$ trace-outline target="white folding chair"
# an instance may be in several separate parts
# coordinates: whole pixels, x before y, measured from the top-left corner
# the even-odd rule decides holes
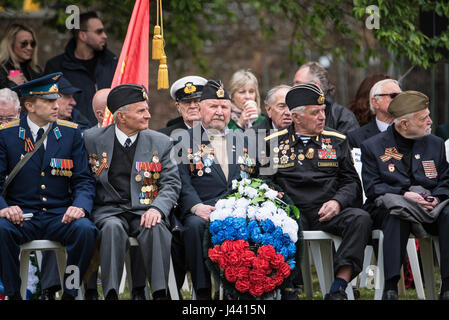
[[[179,296],[174,273],[174,269],[172,259],[170,255],[170,265],[169,272],[168,287],[170,294],[172,300],[179,300]],[[128,251],[126,255],[125,262],[125,266],[122,277],[122,283],[121,281],[119,292],[124,288],[124,279],[127,278],[129,291],[131,294],[132,288],[131,265],[131,261],[130,256]],[[139,246],[137,239],[133,237],[129,237],[129,246]]]
[[[305,252],[303,260],[301,264],[305,292],[307,297],[312,297],[313,295],[312,280],[310,266],[309,249],[312,256],[319,282],[323,298],[329,290],[334,279],[333,260],[333,251],[332,244],[334,244],[336,251],[341,244],[342,238],[329,233],[321,231],[303,231],[303,235],[305,243]],[[354,296],[351,283],[347,287],[346,292],[349,300],[354,300]]]
[[[21,287],[20,291],[23,299],[26,299],[26,294],[28,278],[29,265],[29,261],[30,255],[32,251],[38,251],[51,250],[55,251],[61,284],[63,287],[64,275],[67,261],[66,254],[66,248],[59,243],[60,242],[45,240],[35,240],[26,243],[20,246],[20,269]]]

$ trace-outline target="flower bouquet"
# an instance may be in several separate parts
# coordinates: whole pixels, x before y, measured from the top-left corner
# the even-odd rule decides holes
[[[211,214],[210,220],[204,241],[206,263],[215,278],[220,280],[227,294],[241,299],[267,298],[277,289],[283,288],[291,276],[298,271],[303,249],[302,231],[299,222],[299,211],[285,195],[280,200],[278,191],[266,181],[259,179],[244,179],[232,181],[232,191],[216,202],[215,209]]]

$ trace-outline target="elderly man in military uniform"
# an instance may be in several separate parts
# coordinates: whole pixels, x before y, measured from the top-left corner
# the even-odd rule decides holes
[[[151,117],[149,110],[147,91],[143,86],[132,84],[124,84],[113,88],[108,96],[107,105],[114,117],[115,124],[100,128],[91,128],[83,133],[90,163],[97,182],[97,192],[92,217],[99,230],[99,248],[102,284],[105,300],[118,300],[118,291],[124,264],[126,251],[129,245],[128,237],[137,237],[146,275],[150,282],[153,299],[168,299],[168,275],[169,271],[171,238],[168,216],[178,197],[181,185],[176,164],[169,159],[172,144],[167,136],[149,129],[148,125]],[[142,293],[145,288],[134,288]]]
[[[405,259],[406,245],[411,231],[418,237],[423,237],[430,233],[439,236],[441,263],[440,267],[442,282],[440,299],[449,300],[449,209],[446,205],[449,194],[449,168],[445,156],[444,140],[430,134],[432,122],[428,108],[429,100],[427,96],[417,91],[406,91],[397,95],[389,105],[388,110],[394,117],[394,123],[385,131],[365,141],[362,145],[362,177],[367,200],[365,207],[372,215],[374,227],[382,229],[384,236],[384,264],[385,284],[382,298],[386,300],[398,300],[397,283],[400,277],[400,268]]]
[[[232,187],[232,180],[247,177],[255,164],[255,160],[251,163],[241,163],[243,159],[250,159],[248,153],[248,141],[242,133],[229,130],[227,126],[230,120],[231,101],[220,80],[209,80],[203,88],[200,105],[201,124],[188,130],[188,135],[184,137],[178,145],[181,153],[179,171],[182,183],[182,188],[179,201],[179,217],[184,226],[183,237],[186,253],[186,264],[192,276],[193,285],[197,298],[205,300],[211,298],[211,288],[210,275],[204,262],[202,243],[206,225],[215,204],[225,192]]]
[[[77,124],[57,119],[58,106],[55,100],[59,98],[57,82],[62,73],[55,73],[12,88],[20,93],[22,106],[28,114],[19,120],[5,124],[0,131],[0,188],[2,192],[0,200],[0,277],[4,283],[6,292],[10,299],[20,299],[19,254],[21,244],[38,239],[58,241],[67,248],[67,265],[74,265],[78,267],[81,279],[84,275],[92,258],[95,239],[98,230],[87,217],[91,211],[95,194],[95,183],[89,169],[83,141]],[[73,300],[77,293],[77,289],[67,288],[64,280],[64,291],[61,299]]]
[[[207,81],[205,78],[198,76],[186,76],[174,82],[170,89],[170,95],[172,99],[176,101],[176,107],[181,116],[169,121],[166,128],[159,130],[160,132],[170,136],[173,131],[177,129],[191,129],[194,125],[194,121],[200,121],[199,103],[202,90]]]
[[[324,299],[335,300],[347,299],[345,291],[348,282],[360,273],[362,267],[365,247],[370,237],[372,223],[369,214],[360,208],[362,200],[362,192],[360,180],[353,165],[346,137],[336,131],[324,127],[325,119],[325,99],[322,90],[312,82],[295,86],[286,94],[286,102],[292,114],[293,121],[290,126],[267,137],[267,149],[270,153],[270,165],[276,172],[271,176],[274,180],[292,200],[301,212],[301,220],[304,230],[322,230],[342,237],[342,242],[336,253],[334,260],[335,279]]]

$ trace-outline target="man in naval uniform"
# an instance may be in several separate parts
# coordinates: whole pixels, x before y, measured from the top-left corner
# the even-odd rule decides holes
[[[267,152],[270,152],[270,157],[265,159],[270,161],[270,165],[276,172],[272,178],[292,200],[301,212],[301,221],[304,230],[322,230],[342,237],[342,242],[334,257],[334,265],[335,279],[331,286],[330,290],[324,297],[328,300],[347,300],[345,290],[349,282],[360,273],[363,265],[364,249],[370,237],[372,224],[369,214],[360,208],[362,201],[362,191],[359,177],[353,165],[346,137],[337,131],[324,127],[325,119],[325,98],[322,90],[316,85],[311,82],[294,86],[286,95],[286,102],[292,114],[292,125],[267,137]]]
[[[160,133],[147,129],[150,118],[147,91],[143,86],[132,84],[123,84],[112,89],[108,96],[107,105],[114,117],[115,124],[100,128],[91,128],[83,133],[91,167],[96,177],[97,194],[95,201],[92,218],[99,229],[99,248],[102,284],[105,300],[118,300],[118,291],[123,269],[129,237],[137,237],[147,278],[150,282],[153,299],[168,299],[168,277],[170,261],[171,234],[169,230],[169,214],[178,197],[181,185],[176,164],[170,160],[171,143],[168,137]],[[143,291],[143,287],[136,290]]]
[[[13,88],[21,97],[21,104],[28,114],[19,120],[5,124],[0,131],[0,189],[2,193],[0,199],[0,276],[5,286],[6,295],[11,299],[21,299],[20,293],[19,260],[20,245],[33,240],[42,239],[57,241],[67,248],[67,266],[74,265],[78,267],[80,279],[84,276],[93,254],[94,243],[98,230],[87,217],[91,212],[95,195],[95,182],[89,170],[83,139],[77,124],[57,119],[58,106],[55,100],[59,98],[57,82],[62,74],[57,73],[42,77]],[[62,300],[73,300],[77,294],[77,288],[68,288],[64,280]],[[24,214],[33,213],[31,219],[24,221]],[[15,175],[14,168],[20,169]],[[9,185],[5,186],[5,176]]]

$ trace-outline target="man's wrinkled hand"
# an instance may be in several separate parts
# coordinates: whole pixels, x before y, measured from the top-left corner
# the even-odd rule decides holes
[[[19,224],[21,225],[23,221],[23,213],[22,209],[18,206],[10,206],[0,210],[0,218],[2,217],[7,219],[13,223],[14,224]]]
[[[67,224],[72,222],[80,218],[85,217],[85,213],[83,209],[78,207],[73,206],[69,206],[62,219],[62,223]]]
[[[322,222],[331,220],[332,218],[340,212],[341,208],[339,202],[335,200],[329,200],[323,204],[318,213],[319,217],[319,221]]]
[[[201,204],[196,208],[195,212],[195,216],[196,215],[207,221],[208,221],[211,213],[212,212],[215,210],[215,207],[209,205]]]
[[[145,212],[142,216],[141,219],[140,226],[145,226],[146,228],[150,228],[161,222],[162,217],[161,213],[158,210],[151,208]]]

